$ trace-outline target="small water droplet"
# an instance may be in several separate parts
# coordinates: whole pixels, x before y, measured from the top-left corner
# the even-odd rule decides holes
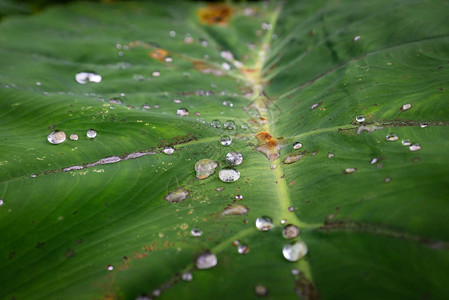
[[[220,139],[220,143],[224,146],[229,146],[232,142],[232,138],[230,136],[226,135],[224,137],[223,135]]]
[[[297,150],[298,149],[302,148],[303,146],[301,142],[295,142],[293,145],[293,149]]]
[[[291,212],[292,212],[296,209],[292,206],[290,206],[289,208],[288,206],[288,211]]]
[[[192,44],[194,41],[193,37],[189,34],[186,34],[184,39],[184,43],[188,44]]]
[[[272,26],[270,23],[264,22],[263,22],[261,26],[263,30],[269,30],[273,27]]]
[[[361,37],[359,36],[355,36],[353,39],[354,43],[355,42],[359,41]]]
[[[282,233],[284,237],[285,238],[289,239],[296,238],[299,234],[300,230],[299,229],[296,225],[290,224],[288,225],[286,225],[283,230]]]
[[[241,127],[243,130],[247,130],[249,127],[250,126],[246,123],[243,123],[241,126]]]
[[[142,105],[142,108],[145,109],[150,109],[151,108],[150,105],[146,104]]]
[[[163,150],[164,153],[168,155],[169,155],[173,154],[175,150],[173,149],[175,148],[169,147],[165,147]]]
[[[363,115],[357,115],[356,117],[356,121],[360,123],[365,121],[365,116]]]
[[[182,280],[187,281],[189,282],[193,280],[193,276],[191,272],[187,272],[183,274],[182,275]]]
[[[182,202],[189,194],[191,192],[182,187],[179,187],[172,192],[163,198],[167,201],[171,203],[180,202]]]
[[[211,122],[211,126],[215,128],[220,128],[221,126],[222,125],[220,120],[216,119]]]
[[[4,202],[1,198],[0,200],[0,205],[1,207],[4,203]]]
[[[158,71],[153,71],[152,74],[153,77],[158,77],[162,74]]]
[[[96,137],[97,135],[97,131],[93,129],[88,129],[86,133],[87,137],[92,139]]]
[[[102,78],[99,74],[92,72],[81,72],[76,74],[75,79],[79,84],[86,84],[90,82],[94,83],[98,83],[101,82]]]
[[[169,63],[173,62],[173,58],[169,56],[166,56],[164,59],[165,62],[168,63]]]
[[[421,150],[421,146],[418,144],[413,144],[409,147],[410,151],[417,151]]]
[[[225,62],[223,63],[221,64],[223,65],[221,65],[224,70],[229,71],[231,69],[231,65]]]
[[[297,269],[295,268],[291,270],[291,274],[294,276],[296,276],[300,274],[300,271]]]
[[[279,222],[282,224],[286,224],[287,220],[285,219],[283,219]]]
[[[62,143],[66,140],[66,136],[65,132],[57,130],[55,130],[50,133],[47,138],[48,142],[49,142],[52,144],[60,144]]]
[[[221,51],[220,56],[221,54],[221,57],[228,61],[233,61],[234,59],[233,54],[229,51]]]
[[[235,199],[239,201],[243,199],[243,196],[241,195],[237,195],[236,194]]]
[[[243,161],[243,157],[241,153],[233,151],[233,152],[228,153],[226,156],[226,162],[230,165],[240,165]]]
[[[315,109],[323,103],[320,102],[318,103],[316,103],[312,105],[310,109],[313,110]]]
[[[329,158],[331,158],[335,156],[335,155],[336,154],[332,153],[329,152],[327,156]]]
[[[193,228],[191,231],[191,235],[195,237],[200,237],[202,234],[203,233],[201,229],[197,228]]]
[[[182,117],[185,116],[189,115],[189,111],[185,108],[181,108],[177,110],[176,114]]]
[[[108,271],[113,271],[114,267],[112,265],[108,265],[107,268]]]
[[[36,82],[36,84],[37,86],[41,86],[41,82],[37,81],[39,82]]]
[[[237,249],[240,254],[245,254],[249,252],[249,247],[247,245],[241,244],[239,245],[238,245]]]
[[[169,33],[170,37],[175,37],[176,36],[176,32],[174,31],[170,31]]]
[[[196,267],[201,270],[205,269],[209,269],[217,265],[218,262],[217,259],[216,255],[211,253],[205,253],[201,255],[196,259]]]
[[[210,159],[201,159],[195,164],[194,168],[196,172],[196,178],[200,180],[204,179],[215,173],[215,169],[219,166],[218,162]]]
[[[222,213],[223,216],[228,215],[240,215],[247,214],[249,211],[248,207],[242,205],[232,204],[226,207]]]
[[[219,172],[219,178],[224,182],[234,182],[240,178],[240,172],[230,167],[223,167]]]
[[[372,158],[370,162],[372,164],[376,164],[378,160],[377,158]]]
[[[241,244],[241,241],[240,240],[236,240],[234,241],[233,242],[233,246],[236,247]]]
[[[256,219],[256,228],[261,231],[266,231],[270,230],[273,226],[273,222],[271,218],[267,216],[261,216]]]
[[[122,103],[121,99],[119,98],[111,98],[109,101],[109,103],[114,104],[121,105]]]
[[[411,143],[409,139],[403,139],[402,141],[402,145],[405,146],[410,146],[411,144]]]
[[[175,103],[179,103],[177,104],[182,103],[182,100],[178,99],[174,99],[173,102]]]
[[[386,138],[387,141],[397,141],[399,138],[397,134],[391,133],[387,135]]]
[[[285,259],[292,262],[296,262],[297,261],[306,255],[308,251],[307,245],[303,242],[299,241],[294,243],[285,245],[282,252]]]
[[[428,127],[428,123],[426,122],[422,122],[420,125],[421,128],[425,128]]]
[[[256,296],[263,297],[267,296],[268,292],[267,288],[265,287],[267,286],[261,285],[257,285],[254,287],[254,291],[256,295]]]
[[[206,47],[208,47],[208,43],[207,40],[203,39],[205,38],[200,38],[199,41],[201,45],[201,46]]]
[[[159,297],[161,294],[161,290],[159,289],[155,289],[154,291],[153,289],[152,296],[155,297]]]
[[[231,120],[227,120],[224,124],[224,128],[230,130],[234,130],[236,127],[235,122]]]
[[[387,177],[386,179],[385,177],[385,182],[388,183],[391,181],[391,178]]]
[[[347,169],[343,170],[343,174],[349,174],[353,173],[357,171],[357,168],[352,168],[353,167],[349,168],[345,168]]]
[[[411,104],[404,104],[404,105],[400,107],[400,111],[402,111],[402,112],[410,109],[412,106]]]
[[[71,134],[69,137],[69,139],[73,141],[77,141],[79,138],[80,137],[76,134]]]

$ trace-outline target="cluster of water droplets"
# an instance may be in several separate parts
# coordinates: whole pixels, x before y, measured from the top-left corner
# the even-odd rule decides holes
[[[47,137],[48,142],[52,144],[60,144],[66,141],[66,134],[64,131],[56,130],[51,132],[50,133]],[[97,131],[93,129],[89,129],[86,133],[86,136],[91,139],[95,138],[97,135]],[[76,134],[71,134],[68,138],[72,141],[77,141],[80,137]]]

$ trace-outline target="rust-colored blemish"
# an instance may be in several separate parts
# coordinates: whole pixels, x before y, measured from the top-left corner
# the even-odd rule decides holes
[[[149,51],[149,56],[152,57],[152,58],[163,62],[165,58],[166,58],[169,53],[169,52],[161,48],[158,48],[154,50],[150,52]]]
[[[191,63],[193,63],[193,67],[197,70],[205,74],[211,74],[215,76],[223,76],[227,74],[221,69],[213,65],[212,64],[197,60],[195,60]]]
[[[225,4],[210,4],[205,7],[202,7],[197,10],[197,15],[199,19],[200,23],[208,25],[219,25],[224,26],[228,24],[233,11],[231,7]]]
[[[277,159],[280,155],[280,151],[286,144],[283,138],[274,138],[270,133],[266,132],[258,132],[260,133],[256,134],[256,138],[259,142],[256,148],[256,150],[266,155],[267,158],[272,161]]]

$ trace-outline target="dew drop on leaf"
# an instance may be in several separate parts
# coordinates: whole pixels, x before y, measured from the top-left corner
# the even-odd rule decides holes
[[[107,268],[108,271],[113,271],[114,267],[112,265],[108,265]]]
[[[114,104],[121,105],[122,103],[121,99],[119,98],[111,98],[109,101],[109,103]]]
[[[79,84],[86,84],[91,82],[94,83],[98,83],[102,81],[102,77],[98,74],[94,72],[81,72],[76,74],[75,79]]]
[[[1,198],[0,200],[0,205],[1,207],[4,203],[4,202]]]
[[[281,219],[280,223],[282,224],[286,224],[287,220],[285,219]]]
[[[218,262],[217,259],[216,255],[211,253],[204,253],[197,258],[195,264],[197,268],[201,270],[205,269],[209,269],[217,265]]]
[[[231,69],[231,65],[225,62],[223,63],[221,64],[223,65],[221,65],[224,70],[229,71]]]
[[[288,261],[295,262],[297,261],[306,255],[308,251],[307,245],[303,242],[299,241],[294,243],[285,245],[282,251],[284,258],[288,260]]]
[[[215,170],[218,166],[218,162],[210,159],[201,159],[195,164],[194,168],[196,172],[196,178],[201,180],[206,178],[215,173]]]
[[[152,74],[153,77],[158,77],[162,74],[158,71],[153,71]]]
[[[181,277],[183,281],[187,281],[189,282],[193,280],[193,276],[191,272],[187,272],[181,275],[183,276]]]
[[[256,296],[263,297],[267,296],[268,292],[268,291],[266,287],[267,286],[261,285],[256,285],[254,288],[254,292]]]
[[[387,135],[386,138],[387,141],[397,141],[399,138],[397,134],[391,133]]]
[[[273,222],[271,218],[267,216],[261,216],[256,219],[256,228],[261,231],[267,231],[273,228]]]
[[[181,108],[177,110],[176,114],[182,117],[189,115],[189,111],[185,108]]]
[[[376,164],[378,160],[377,158],[372,158],[370,162],[372,164]]]
[[[226,156],[226,162],[230,165],[240,165],[243,161],[243,157],[241,153],[233,151],[233,152],[228,153]]]
[[[216,119],[211,122],[211,126],[215,128],[221,128],[221,124],[222,125],[220,120]]]
[[[290,206],[289,208],[288,206],[288,211],[291,212],[292,212],[296,209],[292,206]]]
[[[233,242],[233,246],[236,247],[241,244],[241,241],[239,240],[234,240]]]
[[[413,151],[417,151],[421,150],[421,146],[418,144],[412,144],[409,148],[409,150],[415,152]]]
[[[79,138],[80,137],[76,134],[71,134],[69,137],[69,139],[73,141],[77,141]]]
[[[236,127],[235,122],[231,120],[227,120],[224,124],[224,128],[230,130],[234,130]]]
[[[170,155],[174,153],[174,148],[170,147],[165,147],[163,150],[164,153],[168,155]]]
[[[170,31],[169,34],[170,37],[175,37],[176,36],[176,32],[174,31]]]
[[[239,244],[241,245],[238,245],[237,249],[240,254],[245,254],[249,252],[249,248],[248,246],[244,244]]]
[[[229,146],[232,142],[232,138],[230,136],[226,135],[222,136],[220,139],[220,143],[224,146]]]
[[[229,51],[221,51],[220,56],[221,54],[221,57],[228,61],[233,61],[234,59],[234,58],[233,54]]]
[[[180,202],[182,202],[187,196],[187,195],[191,192],[182,187],[180,187],[176,189],[175,190],[164,197],[165,200],[171,203]]]
[[[283,230],[282,233],[284,237],[285,238],[289,239],[296,238],[299,234],[300,230],[299,229],[296,225],[290,224],[288,225],[286,225]]]
[[[294,276],[296,276],[300,274],[300,271],[297,269],[295,268],[291,270],[291,274]]]
[[[235,199],[239,201],[242,200],[243,200],[243,196],[239,194],[240,195],[236,195],[235,198]]]
[[[47,138],[48,142],[49,142],[52,144],[60,144],[62,143],[66,140],[66,136],[65,132],[57,130],[55,130],[50,133]]]
[[[402,112],[410,109],[412,106],[411,104],[405,104],[401,106],[400,111],[402,111]]]
[[[331,158],[335,156],[335,155],[336,154],[332,153],[329,152],[327,156],[329,158]]]
[[[293,145],[293,149],[297,150],[298,149],[302,148],[303,146],[301,142],[295,142]]]
[[[97,131],[93,129],[88,129],[86,133],[87,137],[92,139],[96,137],[97,135]]]
[[[357,115],[356,117],[356,121],[360,123],[364,122],[365,120],[365,116],[363,115]]]
[[[411,144],[411,143],[409,139],[403,139],[402,141],[402,145],[405,146],[410,146]]]
[[[420,125],[421,128],[425,128],[428,127],[428,123],[426,122],[422,122]]]
[[[349,167],[351,168],[345,168],[347,169],[343,170],[343,174],[349,174],[353,173],[357,171],[357,168]]]
[[[224,182],[234,182],[240,178],[240,173],[239,171],[229,167],[223,167],[219,172],[219,178]]]
[[[203,233],[201,229],[197,228],[193,228],[191,231],[191,235],[195,237],[200,237],[202,234]]]
[[[226,207],[222,213],[223,216],[228,215],[240,215],[247,214],[249,211],[248,207],[242,205],[232,204]]]

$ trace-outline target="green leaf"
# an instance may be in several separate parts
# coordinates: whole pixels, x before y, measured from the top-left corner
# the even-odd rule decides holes
[[[448,135],[449,22],[448,3],[441,1],[351,1],[347,0],[214,5],[187,2],[165,3],[80,3],[51,7],[37,15],[4,17],[0,26],[0,204],[0,299],[144,299],[160,295],[161,299],[250,299],[260,295],[273,299],[448,299],[447,270],[449,266],[447,214],[449,148]],[[239,180],[223,183],[218,176],[230,151],[243,154]],[[309,252],[295,263],[283,258],[283,248],[293,241],[307,246]],[[199,256],[209,253],[215,254],[219,263],[206,271],[195,267]],[[213,174],[210,168],[197,176],[194,165],[205,158],[220,164]],[[75,74],[94,71],[102,77],[101,82],[77,83]],[[65,131],[67,140],[53,146],[46,138],[54,130]],[[257,217],[270,216],[274,227],[264,232],[255,227]],[[300,228],[300,236],[288,240],[281,234],[288,223]],[[233,244],[238,240],[250,249],[241,255]],[[232,142],[228,147],[220,143],[221,136],[231,136]],[[235,129],[223,128],[228,119],[237,124]],[[97,130],[95,139],[85,136],[89,129]],[[209,124],[216,119],[222,123],[219,129]],[[80,136],[76,142],[69,139],[71,133]],[[175,150],[171,155],[163,152],[168,146]],[[194,280],[182,280],[190,271]]]

